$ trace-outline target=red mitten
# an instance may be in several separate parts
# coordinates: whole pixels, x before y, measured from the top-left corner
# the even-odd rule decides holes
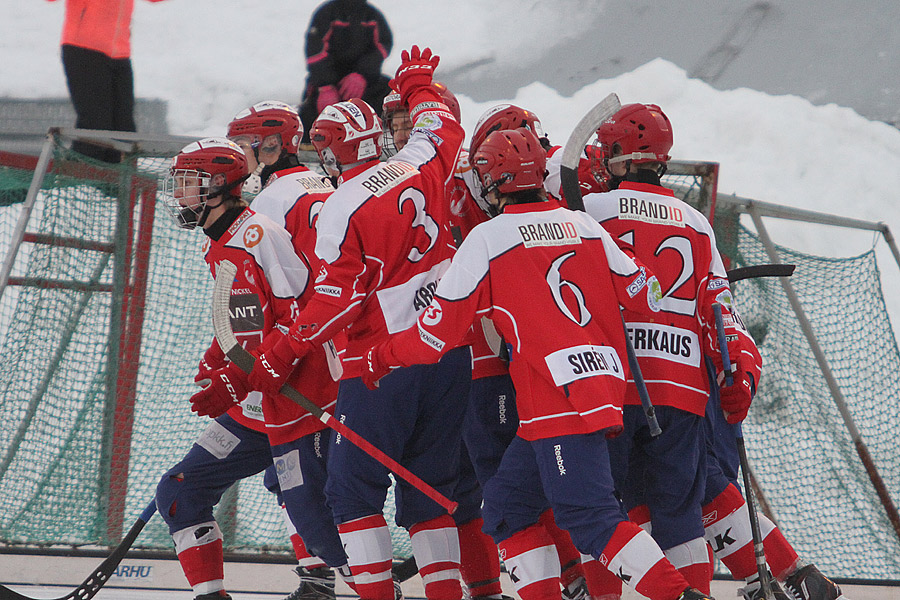
[[[321,113],[327,106],[337,103],[341,101],[337,88],[331,85],[318,87],[318,93],[316,103],[317,113]]]
[[[338,87],[340,93],[340,97],[344,100],[348,100],[352,98],[361,98],[365,92],[367,83],[364,77],[358,73],[350,73],[340,80]]]
[[[194,394],[190,399],[192,412],[196,412],[200,416],[207,416],[215,418],[224,414],[227,410],[241,402],[251,390],[246,380],[245,374],[233,364],[229,363],[224,367],[212,371],[209,375],[210,383],[200,391]]]
[[[299,357],[292,346],[291,339],[280,330],[275,328],[266,338],[259,348],[254,353],[257,357],[252,370],[248,377],[249,384],[254,389],[270,395],[277,394],[287,381],[298,361]]]
[[[394,367],[391,363],[389,347],[390,342],[383,342],[369,349],[366,355],[366,371],[363,372],[362,377],[363,382],[369,389],[374,390],[379,387],[379,380],[391,372]]]
[[[431,85],[434,71],[439,63],[439,57],[433,54],[429,48],[421,50],[415,45],[408,51],[404,50],[401,55],[401,64],[398,68],[395,75],[390,84],[401,96],[401,103],[408,106],[408,99],[411,93],[422,87],[427,87]]]

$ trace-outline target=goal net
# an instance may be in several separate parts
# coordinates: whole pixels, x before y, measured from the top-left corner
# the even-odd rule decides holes
[[[171,157],[188,139],[132,144],[119,165],[93,162],[68,150],[57,134],[46,158],[51,158],[27,220],[22,218],[36,162],[0,152],[0,256],[8,267],[7,285],[0,287],[0,491],[0,549],[113,546],[152,498],[159,478],[186,453],[208,421],[191,414],[187,400],[195,390],[192,379],[199,359],[213,336],[210,307],[213,283],[201,254],[202,232],[177,229],[161,201],[158,183]],[[756,479],[773,516],[804,559],[814,561],[831,576],[900,579],[900,546],[879,504],[776,279],[747,281],[735,284],[736,296],[765,357],[764,377],[744,431]],[[900,453],[895,452],[900,426],[885,408],[897,406],[900,359],[887,319],[873,252],[847,259],[813,257],[781,248],[786,261],[799,265],[793,279],[852,406],[853,415],[890,490],[900,490]],[[239,482],[228,491],[216,511],[229,553],[290,555],[290,546],[274,496],[264,488],[261,475]],[[675,163],[665,179],[684,198],[710,216],[715,208],[715,169],[708,163]],[[736,267],[769,262],[756,237],[732,216],[715,219],[722,248]],[[139,549],[170,550],[173,544],[161,519],[152,519],[134,545]],[[397,559],[412,554],[407,533],[391,527]]]

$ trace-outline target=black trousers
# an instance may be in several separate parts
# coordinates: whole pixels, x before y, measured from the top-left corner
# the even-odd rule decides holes
[[[130,58],[114,59],[101,52],[70,45],[62,45],[62,59],[70,95],[76,114],[76,128],[122,131],[135,131],[133,73]],[[120,152],[81,142],[74,142],[73,149],[88,156],[109,162],[119,162]]]

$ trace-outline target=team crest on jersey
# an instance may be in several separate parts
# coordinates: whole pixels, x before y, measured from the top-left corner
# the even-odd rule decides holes
[[[428,307],[426,307],[421,318],[424,325],[431,326],[437,325],[441,321],[442,315],[442,309],[439,303],[436,299],[433,299]]]
[[[685,227],[684,216],[682,209],[645,199],[630,197],[619,197],[619,218],[625,220],[636,220],[649,223],[681,227]]]
[[[418,129],[435,131],[439,129],[443,126],[442,120],[437,115],[432,112],[421,114],[415,124],[415,128]]]
[[[328,275],[326,267],[323,264],[320,268],[319,272],[315,280],[315,283],[319,283],[325,279],[326,279],[327,275]]]

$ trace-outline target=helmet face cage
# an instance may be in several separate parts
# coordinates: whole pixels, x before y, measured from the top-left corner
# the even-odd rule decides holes
[[[475,154],[491,132],[503,130],[513,130],[521,127],[525,127],[532,131],[537,138],[545,137],[540,121],[534,113],[512,104],[501,104],[488,109],[479,119],[475,127],[469,149],[470,153]]]
[[[208,201],[210,197],[240,197],[240,184],[248,177],[248,165],[246,157],[242,149],[231,141],[221,138],[207,138],[188,145],[173,159],[169,174],[163,183],[164,201],[178,227],[192,229],[198,225],[202,226],[209,208]]]
[[[393,123],[393,119],[396,114],[403,112],[407,115],[408,121],[408,110],[402,105],[400,94],[393,91],[384,98],[382,115],[383,125],[382,151],[387,159],[393,156],[401,149],[397,147],[394,135]],[[410,121],[409,128],[412,126]]]
[[[289,154],[297,154],[303,133],[303,126],[298,114],[293,108],[285,103],[277,101],[265,101],[256,104],[238,113],[228,126],[228,138],[237,141],[247,141],[256,152],[261,143],[263,147],[269,146],[266,142],[276,139],[282,150]]]
[[[670,121],[658,106],[650,104],[627,104],[597,129],[597,136],[608,165],[630,160],[634,164],[653,162],[666,162],[671,158],[668,153],[673,144],[673,136]]]
[[[206,207],[211,179],[210,173],[191,169],[177,169],[173,168],[164,180],[163,187],[165,204],[175,222],[180,228],[193,229],[199,224]]]
[[[472,164],[484,186],[483,196],[487,197],[491,192],[496,191],[501,195],[543,187],[546,169],[546,154],[537,137],[530,129],[523,127],[515,130],[504,130],[492,132],[480,146],[474,157]]]
[[[352,99],[326,107],[313,123],[310,133],[310,139],[317,151],[324,166],[328,167],[332,157],[334,165],[340,170],[346,166],[361,162],[379,158],[381,151],[381,140],[383,133],[381,120],[369,105],[360,99]],[[324,152],[327,148],[330,152],[330,157]]]

